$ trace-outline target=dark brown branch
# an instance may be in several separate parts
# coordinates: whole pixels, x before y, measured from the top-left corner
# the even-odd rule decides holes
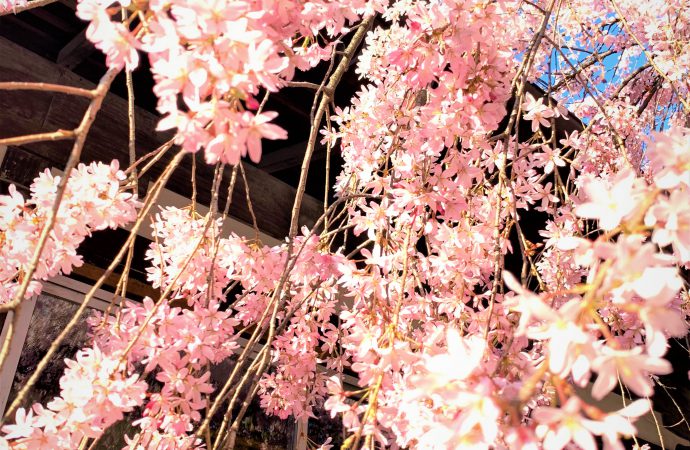
[[[602,53],[595,53],[585,59],[585,60],[578,64],[576,72],[572,72],[563,76],[561,80],[554,84],[551,89],[552,91],[556,91],[569,81],[576,78],[581,71],[589,67],[597,62],[602,62],[602,59],[615,53],[613,50],[609,50]]]

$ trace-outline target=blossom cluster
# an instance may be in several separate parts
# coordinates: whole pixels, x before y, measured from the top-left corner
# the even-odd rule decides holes
[[[281,417],[310,417],[318,401],[341,418],[349,435],[344,447],[515,449],[595,449],[598,438],[606,449],[623,449],[622,438],[637,433],[633,422],[651,409],[656,379],[674,370],[666,356],[671,339],[687,335],[690,303],[681,270],[690,269],[690,130],[683,126],[688,65],[688,9],[680,0],[667,2],[659,11],[632,1],[603,2],[592,0],[519,2],[478,0],[320,1],[127,1],[81,0],[77,14],[90,22],[87,34],[106,54],[111,67],[136,67],[140,49],[149,54],[164,128],[178,128],[177,142],[190,152],[205,148],[207,162],[237,162],[244,153],[258,161],[261,138],[284,138],[271,112],[255,112],[259,92],[278,90],[299,71],[331,55],[335,43],[358,19],[377,10],[385,24],[369,31],[355,67],[364,84],[348,107],[336,108],[323,138],[339,145],[344,164],[336,183],[338,227],[308,229],[276,246],[221,233],[222,219],[200,216],[192,209],[163,208],[155,217],[147,278],[166,295],[90,319],[95,342],[69,363],[59,399],[17,412],[14,425],[6,425],[0,446],[65,446],[99,436],[108,425],[140,405],[139,434],[127,437],[127,449],[201,447],[198,429],[213,402],[228,402],[228,392],[256,391],[266,412]],[[75,245],[91,231],[134,218],[136,199],[119,191],[119,182],[96,180],[121,178],[116,166],[81,166],[72,179],[37,280],[79,263]],[[46,172],[34,184],[28,202],[13,188],[2,200],[3,255],[8,261],[10,287],[17,282],[31,252],[18,246],[35,241],[57,183]],[[236,354],[241,329],[265,342],[259,361],[244,361],[249,384],[230,377],[228,387],[215,386],[209,369]],[[596,403],[617,389],[643,398],[606,412]],[[600,63],[602,48],[618,58],[617,74]],[[357,391],[342,382],[345,372],[356,375]],[[527,85],[538,80],[549,87],[550,96]],[[337,247],[340,231],[356,241]],[[63,404],[83,404],[65,417]],[[80,397],[74,386],[93,385]],[[118,8],[127,8],[128,18],[118,20]],[[576,123],[568,107],[584,119]]]
[[[194,211],[175,208],[166,208],[157,213],[152,229],[153,241],[146,253],[146,258],[151,261],[151,265],[147,270],[148,280],[154,288],[166,289],[172,286],[174,290],[170,298],[186,299],[191,306],[198,301],[204,301],[208,297],[218,299],[222,297],[222,291],[228,282],[227,270],[220,266],[223,260],[218,260],[218,250],[214,243],[219,232],[220,220],[212,221],[207,224],[205,218],[199,217],[190,221],[190,215],[194,215]]]
[[[27,292],[26,297],[39,293],[41,289],[40,280],[46,280],[57,275],[71,273],[73,267],[81,267],[82,259],[76,250],[82,241],[94,231],[121,226],[133,221],[136,217],[139,204],[134,194],[122,191],[121,184],[126,178],[116,159],[109,164],[93,163],[89,165],[81,164],[70,174],[60,205],[55,217],[55,223],[47,240]],[[9,194],[0,196],[0,255],[0,303],[5,303],[13,299],[15,292],[28,271],[42,230],[51,214],[61,176],[54,176],[47,169],[31,183],[29,197],[25,199],[13,184],[9,188]]]
[[[255,97],[263,91],[275,92],[293,77],[296,69],[305,70],[331,56],[333,42],[321,38],[322,31],[333,39],[347,30],[347,25],[381,8],[382,1],[351,0],[338,2],[319,0],[306,2],[293,0],[276,2],[215,0],[207,2],[188,0],[135,2],[124,0],[115,3],[120,8],[112,8],[109,0],[80,0],[76,11],[79,17],[90,22],[87,31],[87,38],[106,54],[108,66],[133,69],[138,65],[139,49],[148,54],[155,82],[154,91],[158,98],[158,111],[165,116],[157,125],[160,130],[178,129],[177,143],[192,153],[204,148],[207,161],[237,164],[241,156],[248,156],[257,163],[261,155],[261,139],[286,139],[286,131],[270,122],[278,115],[274,112],[256,112],[259,105]],[[132,11],[129,18],[123,21],[113,20],[114,12],[121,8]]]
[[[142,304],[131,303],[116,317],[101,318],[97,316],[91,319],[94,329],[96,345],[100,345],[109,356],[120,364],[119,371],[134,371],[140,367],[143,374],[154,373],[159,389],[149,389],[141,417],[132,423],[141,428],[141,432],[128,438],[128,449],[153,448],[164,448],[168,449],[189,448],[199,444],[191,432],[207,407],[208,395],[215,390],[210,379],[209,365],[218,364],[232,355],[237,347],[234,326],[238,323],[231,318],[229,311],[220,311],[220,304],[213,299],[206,308],[198,305],[191,309],[172,307],[166,303],[155,303],[147,297]]]
[[[142,432],[127,437],[128,449],[155,448],[178,449],[202,444],[192,433],[208,407],[209,395],[218,389],[212,382],[210,368],[230,358],[238,347],[236,325],[269,323],[264,313],[272,307],[270,299],[286,257],[286,245],[271,248],[250,243],[235,235],[218,239],[220,221],[209,221],[188,209],[166,208],[159,213],[152,225],[155,240],[147,253],[152,262],[149,275],[154,285],[172,292],[170,301],[185,300],[187,307],[172,306],[168,300],[157,303],[146,297],[142,304],[129,303],[115,315],[95,315],[89,319],[94,334],[94,345],[79,352],[76,362],[67,361],[68,370],[63,378],[61,396],[48,404],[47,410],[38,403],[32,407],[38,419],[21,409],[17,412],[16,425],[7,426],[4,438],[15,448],[72,448],[83,439],[98,438],[107,427],[138,406],[143,406],[141,416],[133,422]],[[336,267],[343,258],[318,251],[319,238],[313,236],[300,238],[300,254],[287,294],[291,298],[279,316],[289,316],[289,325],[274,341],[272,351],[276,369],[262,378],[260,392],[266,411],[282,416],[310,414],[315,401],[325,395],[326,376],[317,367],[326,348],[336,346],[337,330],[328,322],[335,311],[337,298]],[[224,289],[233,281],[240,281],[246,289],[232,309],[221,308],[226,296]],[[73,406],[80,414],[57,416],[67,404]],[[79,386],[98,385],[99,390],[79,392]],[[108,404],[100,397],[103,391],[112,393]],[[149,387],[143,380],[150,380],[149,373],[156,379]],[[62,430],[58,436],[50,433],[58,427]],[[87,403],[94,411],[82,411]]]
[[[339,276],[338,266],[346,261],[343,255],[323,252],[320,248],[320,239],[315,235],[299,237],[295,242],[300,252],[288,281],[285,330],[276,337],[272,346],[272,352],[274,369],[262,378],[259,391],[262,406],[268,412],[283,418],[291,416],[298,418],[311,416],[313,406],[326,395],[327,370],[343,370],[342,362],[336,358],[339,332],[331,320],[340,310],[337,280]]]
[[[655,135],[652,143],[627,126],[623,151],[614,129],[626,121],[630,107],[593,112],[590,127],[558,137],[553,121],[570,115],[562,103],[525,93],[518,105],[532,137],[492,139],[488,134],[505,114],[506,86],[516,76],[505,62],[525,55],[505,55],[500,48],[521,48],[541,18],[538,9],[515,11],[502,2],[479,6],[471,2],[409,2],[392,5],[386,12],[394,23],[371,34],[358,69],[371,83],[362,89],[350,108],[337,112],[338,130],[327,133],[327,139],[340,139],[346,164],[337,187],[341,196],[365,193],[348,209],[355,233],[365,233],[373,248],[361,250],[365,271],[352,262],[341,266],[343,287],[355,304],[340,314],[343,336],[340,342],[367,395],[367,402],[348,402],[349,393],[335,381],[328,384],[332,395],[327,403],[333,414],[341,414],[354,439],[361,435],[380,444],[437,448],[540,448],[559,450],[571,443],[594,450],[596,435],[610,448],[622,448],[619,436],[635,434],[631,422],[651,407],[644,401],[608,414],[580,399],[572,385],[591,388],[594,399],[601,399],[618,385],[618,379],[637,396],[653,395],[653,377],[671,372],[671,364],[663,358],[670,338],[687,334],[687,299],[678,267],[687,264],[687,182],[690,178],[687,131],[677,127]],[[545,250],[540,256],[522,234],[528,223],[521,221],[532,208],[551,217],[542,233]],[[510,251],[523,254],[523,283],[532,280],[539,293],[529,291],[507,271],[497,272]],[[601,237],[586,239],[584,219],[598,219]],[[520,249],[507,235],[517,221]],[[476,87],[466,81],[476,75],[482,82]],[[510,23],[511,12],[527,24]],[[502,280],[512,293],[497,287]],[[460,42],[448,42],[456,33]],[[452,53],[463,50],[464,59]],[[633,125],[644,120],[635,115]]]
[[[504,272],[505,285],[514,292],[494,295],[493,322],[486,304],[491,292],[478,290],[491,266],[486,256],[491,246],[491,236],[462,240],[463,221],[453,227],[437,213],[419,225],[413,217],[391,214],[388,204],[395,191],[379,203],[362,204],[354,217],[357,224],[376,223],[377,227],[361,225],[381,247],[380,229],[388,229],[388,235],[411,228],[428,240],[428,255],[410,247],[362,252],[371,270],[363,272],[350,265],[341,282],[355,298],[355,308],[342,314],[345,347],[362,384],[378,396],[366,406],[346,401],[349,395],[336,380],[329,383],[331,397],[326,406],[335,414],[343,414],[344,423],[353,434],[361,430],[383,445],[418,446],[433,448],[486,447],[563,449],[572,441],[582,449],[596,449],[595,436],[602,438],[607,449],[623,449],[619,437],[635,434],[631,421],[647,412],[651,405],[644,399],[613,412],[604,412],[579,397],[572,386],[591,389],[592,398],[599,401],[621,384],[639,397],[652,397],[655,376],[671,373],[671,365],[665,358],[669,338],[687,335],[688,299],[678,267],[688,266],[687,251],[690,240],[688,138],[689,129],[673,128],[655,135],[646,150],[647,168],[642,176],[624,167],[616,172],[595,177],[585,172],[576,179],[579,189],[568,209],[561,209],[544,232],[547,249],[535,268],[541,291],[537,294],[526,289],[508,272]],[[434,288],[416,291],[402,290],[404,268],[406,263],[418,278]],[[581,237],[585,219],[597,219],[601,235],[592,240]],[[529,204],[512,183],[512,202],[525,210]],[[482,242],[489,242],[482,256],[477,247]],[[442,233],[443,239],[434,239],[434,233]],[[464,250],[447,251],[451,245]],[[387,318],[396,313],[400,319]]]
[[[125,375],[116,369],[119,364],[119,358],[114,355],[108,355],[95,346],[78,352],[74,360],[65,359],[66,367],[64,374],[60,379],[60,395],[52,399],[45,408],[39,404],[33,405],[28,411],[22,408],[18,409],[15,418],[15,423],[1,428],[5,434],[0,440],[0,448],[8,448],[8,441],[12,441],[9,448],[38,450],[78,448],[85,439],[99,437],[109,426],[123,418],[123,413],[129,412],[142,403],[146,395],[148,386],[137,374]]]
[[[218,364],[232,355],[237,346],[234,327],[239,322],[231,317],[231,312],[219,310],[223,291],[212,290],[216,295],[207,297],[207,292],[184,277],[176,277],[175,299],[187,295],[192,309],[173,307],[166,302],[156,303],[147,297],[142,304],[130,303],[115,315],[96,315],[90,319],[94,336],[94,345],[79,352],[76,361],[66,361],[68,367],[61,381],[61,396],[48,403],[48,410],[37,403],[28,414],[21,408],[16,414],[16,424],[2,428],[12,448],[77,448],[83,439],[99,438],[106,428],[145,402],[142,416],[134,423],[142,428],[141,434],[128,438],[128,448],[182,448],[197,444],[196,438],[188,434],[201,418],[200,412],[207,408],[206,395],[214,391],[210,381],[209,364]],[[170,209],[162,212],[152,226],[161,245],[154,248],[158,254],[183,243],[190,237],[176,233],[167,235],[165,226],[179,224],[172,218],[186,216],[192,228],[199,231],[199,237],[204,237],[203,217],[191,222],[190,210]],[[156,392],[142,380],[151,372],[162,387]],[[200,256],[209,251],[209,241],[198,241]],[[218,273],[228,284],[228,271],[218,267]]]

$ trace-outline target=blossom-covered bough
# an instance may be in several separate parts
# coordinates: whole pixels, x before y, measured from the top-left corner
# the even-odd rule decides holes
[[[670,339],[686,336],[690,258],[690,7],[685,1],[643,2],[628,0],[347,0],[207,0],[80,0],[76,15],[89,22],[87,37],[106,54],[109,71],[94,91],[36,83],[0,83],[0,89],[51,90],[92,99],[79,128],[0,140],[3,145],[60,139],[75,140],[65,176],[38,175],[26,199],[12,187],[0,200],[0,310],[12,312],[25,298],[40,292],[41,282],[81,264],[77,246],[93,231],[130,224],[131,236],[6,413],[0,448],[93,448],[108,427],[135,410],[138,434],[126,437],[127,449],[232,448],[249,396],[258,395],[266,412],[282,417],[308,417],[318,400],[341,418],[349,434],[342,447],[595,449],[597,437],[607,449],[622,449],[621,437],[636,436],[635,420],[650,410],[656,377],[673,371],[665,356]],[[233,205],[218,205],[221,172],[232,169],[232,190],[244,156],[259,161],[262,140],[286,138],[262,99],[274,91],[309,86],[315,91],[312,127],[293,210],[293,224],[283,244],[270,248],[259,241],[222,233],[222,219]],[[115,72],[134,69],[143,55],[150,59],[162,130],[175,129],[179,151],[143,200],[136,199],[136,179],[169,144],[122,172],[117,161],[78,166],[80,150]],[[120,262],[129,260],[136,232],[148,214],[155,214],[148,278],[161,297],[120,305],[128,284],[125,271],[109,313],[89,318],[94,342],[67,361],[58,396],[45,405],[18,408],[66,333],[79,319],[91,296]],[[216,168],[210,212],[202,217],[192,208],[151,210],[159,193],[186,152],[201,152]],[[345,161],[335,187],[336,197],[313,228],[298,229],[297,219],[313,149],[319,137]],[[359,48],[356,69],[364,83],[348,107],[333,109],[333,93]],[[328,59],[331,67],[321,85],[293,81],[296,72],[306,70]],[[220,386],[210,382],[210,368],[234,355],[237,363]],[[525,238],[533,209],[547,216],[537,244]],[[625,399],[619,410],[603,411],[596,402],[615,390]],[[572,114],[582,119],[582,127],[566,134],[560,127]],[[355,374],[360,388],[348,391],[341,382],[344,371]],[[0,2],[8,11],[46,2]],[[360,238],[354,246],[335,244],[350,231]],[[506,258],[518,258],[521,271],[506,271]],[[543,86],[546,95],[534,96],[534,82]],[[211,427],[212,417],[223,417],[220,427]],[[0,352],[4,360],[12,332]]]

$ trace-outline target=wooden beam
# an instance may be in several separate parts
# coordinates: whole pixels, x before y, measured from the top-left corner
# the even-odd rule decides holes
[[[53,8],[55,7],[46,8],[45,5],[38,7],[34,5],[34,6],[27,14],[35,17],[39,21],[33,20],[31,21],[38,24],[42,27],[47,25],[68,35],[76,34],[83,28],[85,27],[86,23],[79,21],[75,22],[71,16],[57,13]],[[26,4],[31,5],[37,2],[33,0]],[[57,1],[53,0],[51,3],[55,3]],[[53,32],[49,28],[48,32]]]
[[[0,137],[6,137],[62,129],[75,128],[88,105],[88,99],[48,92],[0,91]],[[290,224],[291,207],[296,192],[294,188],[261,170],[245,164],[254,211],[260,229],[270,235],[281,239],[287,234]],[[82,156],[84,162],[118,160],[126,167],[128,160],[127,101],[112,94],[108,94],[88,137]],[[0,81],[27,81],[55,83],[90,89],[95,85],[63,67],[45,59],[6,39],[0,37]],[[156,115],[137,107],[135,113],[137,126],[136,131],[137,155],[142,156],[154,149],[171,137],[170,133],[160,133],[155,130],[158,120]],[[62,168],[67,160],[70,142],[43,142],[25,146],[29,151],[44,158],[56,167]],[[167,188],[178,194],[190,197],[191,155],[180,166],[171,179]],[[243,183],[239,178],[232,196],[231,216],[251,225],[251,214],[246,201]],[[210,186],[214,168],[200,160],[197,165],[198,201],[204,205],[210,202]],[[300,214],[300,223],[311,227],[322,211],[324,205],[312,197],[305,196]],[[153,177],[163,170],[164,160],[150,171]],[[229,179],[230,169],[225,170],[225,186]],[[221,206],[226,197],[221,194]]]
[[[5,153],[0,164],[0,179],[10,181],[21,189],[25,189],[28,193],[29,187],[38,173],[50,168],[50,163],[41,158],[36,157],[20,148],[12,147],[5,147]]]
[[[96,50],[94,46],[86,37],[86,30],[84,29],[67,43],[59,52],[57,56],[57,63],[70,69],[72,69],[76,67],[87,58]]]
[[[159,298],[161,293],[159,289],[154,288],[148,284],[130,277],[127,282],[127,293],[140,297],[149,297],[154,299]],[[105,271],[104,269],[88,263],[83,263],[82,266],[73,268],[71,272],[87,279],[91,282],[95,282],[102,276]],[[114,289],[117,288],[119,280],[122,274],[114,272],[105,280],[104,285]]]
[[[258,167],[263,170],[269,173],[273,173],[292,168],[301,166],[305,153],[307,141],[302,141],[263,155]],[[312,161],[318,161],[326,158],[326,151],[325,147],[317,143],[316,147],[312,156]]]
[[[293,113],[303,118],[308,120],[310,116],[309,111],[297,105],[301,104],[302,98],[296,102],[291,100],[289,101],[281,95],[275,95],[271,97],[270,96],[270,100],[281,105],[283,107],[289,110]]]
[[[70,7],[72,9],[76,10],[77,2],[76,0],[57,0],[59,1],[66,6]]]

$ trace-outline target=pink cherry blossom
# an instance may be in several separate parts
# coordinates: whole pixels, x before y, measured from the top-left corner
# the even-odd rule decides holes
[[[657,244],[661,246],[666,246],[671,245],[679,261],[687,264],[690,260],[690,208],[687,201],[688,189],[675,189],[669,197],[662,196],[656,204],[650,208],[645,218],[645,224],[649,226],[655,226],[652,236],[652,240]]]
[[[242,121],[246,126],[245,130],[246,134],[247,149],[250,159],[254,162],[258,163],[261,156],[261,147],[260,140],[263,138],[274,140],[279,139],[287,139],[287,132],[275,124],[267,123],[276,117],[277,113],[267,112],[255,116],[250,113],[246,112],[242,116]]]
[[[688,141],[690,136],[690,132],[687,128],[673,127],[665,133],[654,133],[655,140],[649,147],[648,155],[650,162],[650,169],[653,171],[655,183],[661,188],[666,189],[675,187],[681,184],[685,184],[686,188],[690,187],[690,149]]]
[[[139,203],[131,193],[122,191],[121,184],[125,178],[124,172],[120,171],[118,162],[114,161],[109,165],[95,162],[88,166],[80,164],[70,176],[56,222],[34,276],[35,281],[27,294],[31,295],[40,292],[40,280],[45,280],[59,274],[69,274],[74,266],[80,266],[82,261],[76,249],[86,237],[94,231],[121,226],[134,220]],[[1,261],[0,278],[3,283],[0,292],[0,304],[9,301],[13,296],[13,291],[18,285],[16,277],[27,269],[42,228],[52,207],[60,177],[53,177],[47,170],[32,183],[30,196],[26,201],[13,185],[9,187],[9,195],[0,196],[0,232],[4,238],[0,254]]]
[[[549,119],[555,115],[554,111],[545,105],[544,106],[542,98],[535,99],[529,92],[525,97],[526,97],[523,107],[526,112],[524,119],[532,121],[532,132],[537,131],[540,125],[546,127],[550,127],[551,124]]]
[[[545,407],[537,408],[533,413],[533,417],[540,425],[537,429],[537,434],[543,436],[544,440],[543,442],[545,450],[561,450],[571,441],[578,445],[582,450],[594,450],[597,448],[593,434],[593,422],[582,415],[581,407],[582,401],[576,397],[571,397],[561,408]]]
[[[631,350],[615,350],[605,346],[599,350],[599,355],[593,362],[593,370],[598,372],[598,376],[592,388],[592,396],[596,399],[601,399],[617,386],[619,377],[623,383],[639,396],[648,397],[653,394],[652,383],[649,374],[662,375],[670,373],[672,369],[669,362],[657,357],[641,354],[643,348],[637,347]]]
[[[259,162],[263,139],[287,139],[286,121],[258,102],[266,94],[294,88],[290,80],[311,80],[314,66],[344,79],[339,87],[315,92],[327,107],[328,120],[309,124],[342,160],[315,226],[295,229],[275,246],[228,232],[218,211],[202,216],[197,207],[152,209],[152,241],[145,255],[147,282],[166,296],[128,303],[116,297],[107,312],[89,317],[90,341],[67,360],[57,396],[8,416],[0,438],[0,448],[78,448],[93,442],[126,415],[136,430],[124,440],[128,450],[207,448],[209,418],[234,413],[252,392],[267,415],[311,421],[318,404],[342,421],[351,447],[506,449],[594,449],[600,437],[606,449],[622,449],[621,437],[636,434],[633,422],[651,407],[647,400],[636,401],[618,411],[604,412],[598,403],[620,383],[636,395],[652,396],[657,377],[673,369],[664,357],[673,338],[687,335],[689,305],[683,273],[690,263],[690,228],[687,112],[690,68],[688,9],[679,2],[572,0],[565,9],[557,2],[322,0],[168,0],[132,1],[79,0],[76,14],[87,23],[87,36],[105,55],[108,68],[134,70],[142,56],[149,59],[160,130],[175,130],[174,143],[187,152],[200,152],[207,164],[238,164],[243,156]],[[88,235],[134,221],[140,206],[117,162],[80,165],[69,176],[64,196],[34,274],[26,279],[38,239],[46,224],[62,178],[45,171],[26,190],[12,185],[0,199],[0,305],[12,301],[21,282],[30,282],[25,297],[41,292],[42,282],[83,264],[79,246]],[[347,102],[344,69],[361,77],[353,97]],[[593,380],[591,405],[577,396]],[[229,422],[217,446],[228,446]],[[214,199],[216,193],[199,192],[198,199]],[[248,337],[254,345],[245,352],[242,345]]]
[[[586,180],[583,188],[587,196],[587,200],[576,207],[575,212],[581,217],[599,220],[599,226],[606,231],[611,230],[618,226],[625,217],[635,211],[641,199],[639,190],[635,188],[636,180],[634,173],[630,171],[622,171],[609,183],[603,180]]]

